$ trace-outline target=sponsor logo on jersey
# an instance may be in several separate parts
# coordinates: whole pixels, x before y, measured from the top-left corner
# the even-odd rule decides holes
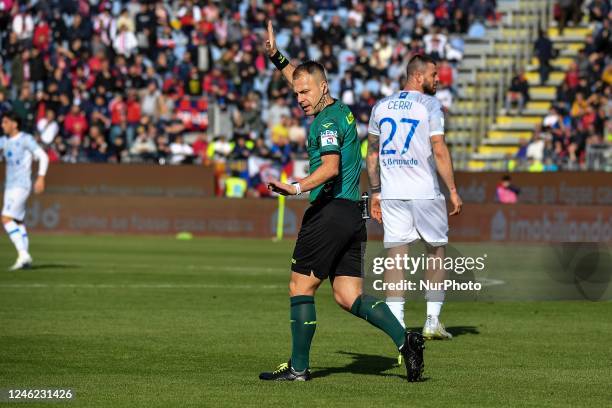
[[[325,123],[321,125],[326,129],[327,129],[333,125],[333,122],[328,122],[330,123]]]
[[[338,144],[337,131],[329,130],[320,133],[321,141],[321,147],[330,146],[338,146]]]
[[[347,122],[349,125],[353,123],[354,121],[354,117],[352,113],[353,112],[349,112],[349,114],[345,117],[347,118],[345,118]]]
[[[405,167],[412,168],[418,166],[419,164],[418,160],[414,158],[402,159],[404,158],[388,158],[386,159],[382,159],[381,162],[382,166],[387,167]]]

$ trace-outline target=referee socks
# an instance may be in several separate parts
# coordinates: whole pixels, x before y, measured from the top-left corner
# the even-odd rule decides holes
[[[391,311],[384,300],[379,300],[369,295],[361,295],[356,299],[351,308],[351,313],[367,321],[374,326],[380,329],[390,336],[395,343],[398,349],[402,347],[405,341],[405,330]]]
[[[309,354],[312,340],[315,333],[317,321],[316,320],[316,313],[314,301],[314,296],[301,295],[290,297],[290,317],[292,337],[292,344],[291,367],[296,371],[300,372],[306,370],[309,366]]]

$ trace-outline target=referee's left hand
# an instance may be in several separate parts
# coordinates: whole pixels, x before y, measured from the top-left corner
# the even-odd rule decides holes
[[[279,194],[287,196],[288,195],[295,195],[296,193],[296,187],[291,184],[283,183],[279,181],[273,180],[268,184],[268,188],[269,190]]]

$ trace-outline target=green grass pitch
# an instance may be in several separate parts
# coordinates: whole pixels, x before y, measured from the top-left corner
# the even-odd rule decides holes
[[[611,406],[612,360],[612,303],[580,300],[510,300],[448,301],[443,312],[443,321],[456,337],[450,342],[427,342],[425,382],[406,383],[404,368],[394,367],[397,353],[392,342],[374,328],[344,312],[333,303],[329,283],[324,283],[317,296],[317,330],[310,359],[315,379],[307,383],[263,383],[257,379],[259,371],[271,369],[289,358],[290,344],[287,291],[288,269],[293,240],[276,243],[264,240],[198,239],[182,242],[169,237],[49,236],[32,234],[32,249],[36,268],[18,272],[0,271],[0,388],[72,388],[77,398],[58,406],[90,407],[315,406],[351,407],[564,406]],[[502,262],[515,272],[498,268],[489,276],[506,282],[489,289],[512,292],[512,287],[535,271],[513,265],[514,257]],[[409,327],[423,325],[424,301],[409,301],[405,314]],[[14,251],[6,237],[0,238],[0,265],[3,269],[14,261]],[[538,260],[541,250],[533,246],[513,249],[524,260]],[[45,403],[1,404],[15,406],[49,406]],[[482,246],[492,257],[500,247]],[[535,277],[535,292],[547,284]]]

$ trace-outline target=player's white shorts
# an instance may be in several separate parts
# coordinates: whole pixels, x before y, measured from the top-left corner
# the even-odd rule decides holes
[[[30,193],[29,189],[19,188],[11,188],[4,191],[4,200],[2,212],[2,216],[7,216],[19,221],[23,221],[25,217],[26,203]]]
[[[396,200],[382,199],[381,204],[384,232],[384,244],[387,249],[402,244],[410,243],[420,238],[432,246],[440,246],[448,243],[448,221],[445,197],[441,194],[434,199]]]

